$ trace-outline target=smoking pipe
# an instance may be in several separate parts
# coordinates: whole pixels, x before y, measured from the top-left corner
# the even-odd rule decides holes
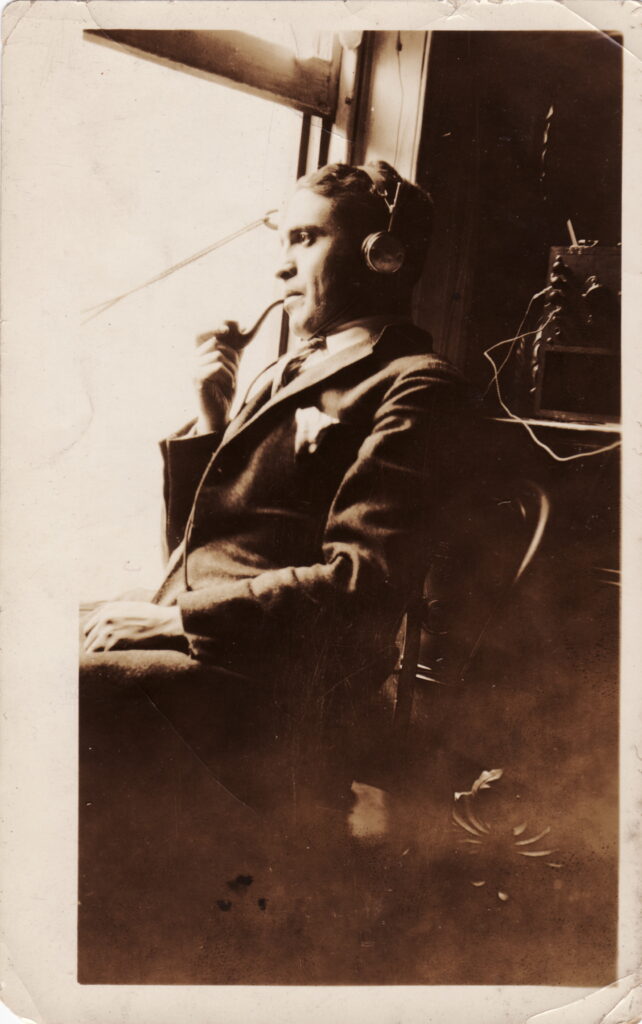
[[[283,299],[278,299],[269,304],[262,312],[251,328],[244,332],[240,332],[232,339],[225,339],[225,344],[239,352],[243,350],[253,339],[264,320],[271,311],[277,306],[283,303]]]

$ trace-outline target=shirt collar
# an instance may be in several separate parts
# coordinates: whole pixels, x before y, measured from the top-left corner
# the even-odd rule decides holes
[[[407,324],[411,322],[408,316],[389,314],[381,314],[373,316],[357,319],[342,326],[341,330],[327,336],[326,340],[327,350],[331,354],[353,345],[366,341],[374,342],[385,327],[395,324]]]

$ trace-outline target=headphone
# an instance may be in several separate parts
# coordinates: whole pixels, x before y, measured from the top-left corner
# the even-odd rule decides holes
[[[389,216],[387,230],[369,234],[362,243],[362,252],[367,266],[373,273],[390,275],[398,272],[404,264],[406,256],[406,250],[404,244],[393,234],[393,224],[398,205],[400,193],[404,183],[401,179],[397,182],[393,200],[389,201],[386,191],[377,185],[373,178],[373,193],[381,197],[385,203]]]

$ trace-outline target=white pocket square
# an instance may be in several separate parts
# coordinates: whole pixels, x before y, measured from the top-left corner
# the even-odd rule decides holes
[[[295,414],[296,422],[295,445],[295,454],[298,455],[303,452],[315,453],[322,436],[330,427],[338,424],[339,420],[326,414],[315,406],[297,409]]]

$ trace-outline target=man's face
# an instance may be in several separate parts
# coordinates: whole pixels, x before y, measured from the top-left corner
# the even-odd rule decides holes
[[[363,288],[364,274],[359,241],[351,237],[336,217],[331,200],[302,187],[294,193],[285,210],[281,226],[282,257],[277,276],[281,280],[285,306],[293,333],[301,338],[330,333],[352,319],[368,314],[367,301]]]

